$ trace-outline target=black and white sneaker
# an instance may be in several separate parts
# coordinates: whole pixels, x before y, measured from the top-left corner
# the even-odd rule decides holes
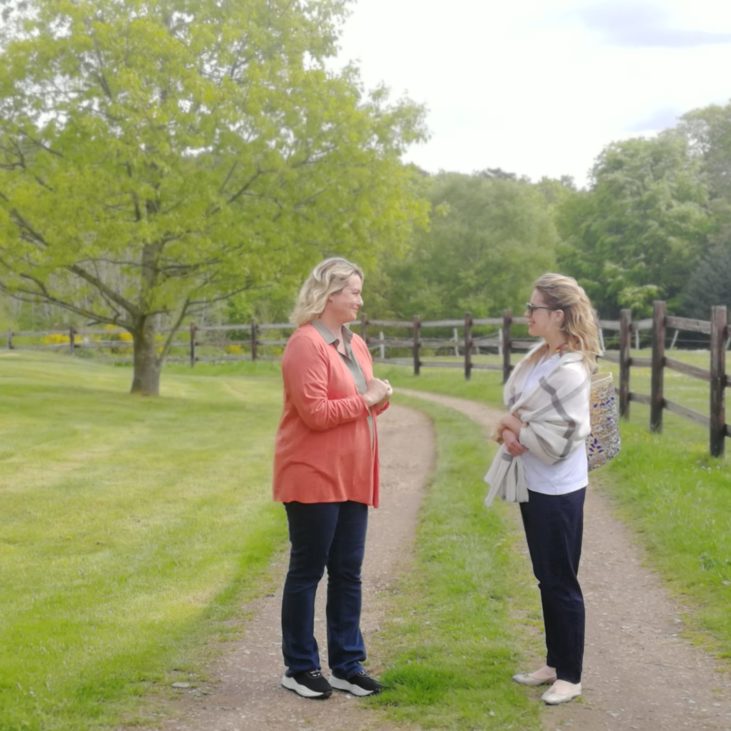
[[[332,691],[331,685],[319,670],[312,670],[299,673],[292,676],[284,675],[281,681],[281,685],[303,697],[313,699],[326,699],[331,695]]]
[[[332,687],[336,689],[348,692],[356,696],[364,696],[373,695],[379,693],[383,688],[382,684],[362,671],[352,675],[347,678],[341,678],[333,674],[330,681]]]

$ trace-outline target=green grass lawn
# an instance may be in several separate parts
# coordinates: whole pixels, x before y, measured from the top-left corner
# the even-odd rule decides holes
[[[130,371],[58,354],[0,353],[0,459],[0,731],[85,731],[108,728],[133,717],[135,707],[175,681],[204,673],[210,640],[235,628],[243,600],[272,588],[268,567],[273,554],[286,546],[286,524],[269,495],[273,438],[282,402],[277,364],[265,363],[167,367],[158,400],[129,397]],[[391,690],[376,701],[386,714],[431,728],[538,729],[538,705],[507,680],[528,649],[509,627],[538,623],[537,597],[525,558],[515,548],[518,536],[499,505],[487,512],[481,505],[486,487],[481,479],[491,454],[478,429],[454,411],[414,401],[433,418],[438,438],[439,464],[422,512],[413,571],[404,579],[377,644]],[[731,494],[728,461],[709,458],[705,429],[668,414],[663,435],[649,434],[647,409],[633,403],[631,422],[623,424],[623,454],[603,471],[603,487],[648,551],[649,559],[689,609],[689,621],[698,639],[719,656],[731,659]],[[378,375],[389,377],[396,387],[423,388],[497,405],[501,390],[498,372],[476,371],[467,383],[459,370],[427,369],[417,378],[406,368],[377,366]]]
[[[286,543],[285,521],[270,499],[271,449],[281,401],[278,379],[165,375],[161,399],[129,397],[130,371],[64,357],[22,353],[0,355],[0,513],[3,517],[0,534],[0,730],[79,731],[114,723],[152,685],[172,682],[171,672],[196,666],[196,652],[205,636],[225,631],[225,623],[248,593],[259,590],[273,551]]]

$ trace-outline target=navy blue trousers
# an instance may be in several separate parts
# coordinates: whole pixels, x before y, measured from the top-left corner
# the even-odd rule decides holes
[[[586,488],[563,495],[548,495],[529,491],[529,502],[520,504],[524,527],[534,574],[538,581],[542,603],[547,653],[546,664],[556,669],[558,678],[573,683],[581,681],[584,648],[585,620],[584,600],[578,578],[583,532],[583,510]]]
[[[318,586],[326,567],[328,572],[326,613],[329,667],[339,676],[347,677],[363,669],[361,664],[366,658],[365,647],[360,628],[361,600],[361,570],[364,554],[368,514],[366,504],[350,502],[308,504],[293,502],[285,503],[291,547],[289,567],[284,587],[282,606],[282,649],[288,676],[320,667],[318,646],[314,633],[315,599]]]

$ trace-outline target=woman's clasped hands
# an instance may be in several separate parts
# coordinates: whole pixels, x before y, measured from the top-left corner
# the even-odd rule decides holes
[[[362,395],[369,407],[379,406],[389,400],[393,392],[390,382],[386,379],[373,378],[368,384],[367,389]]]
[[[506,428],[502,431],[503,443],[508,453],[515,457],[521,455],[527,451],[526,447],[522,445],[515,434],[511,430]]]
[[[519,438],[520,429],[522,428],[522,422],[514,414],[506,414],[501,419],[497,428],[497,433],[501,439],[508,453],[515,457],[524,454],[527,450],[525,446],[520,443]]]

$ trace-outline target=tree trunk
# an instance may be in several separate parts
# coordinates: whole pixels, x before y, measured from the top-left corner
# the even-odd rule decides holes
[[[130,393],[146,396],[159,396],[160,375],[162,364],[156,353],[156,332],[153,318],[146,317],[132,333],[133,337],[133,379]]]

